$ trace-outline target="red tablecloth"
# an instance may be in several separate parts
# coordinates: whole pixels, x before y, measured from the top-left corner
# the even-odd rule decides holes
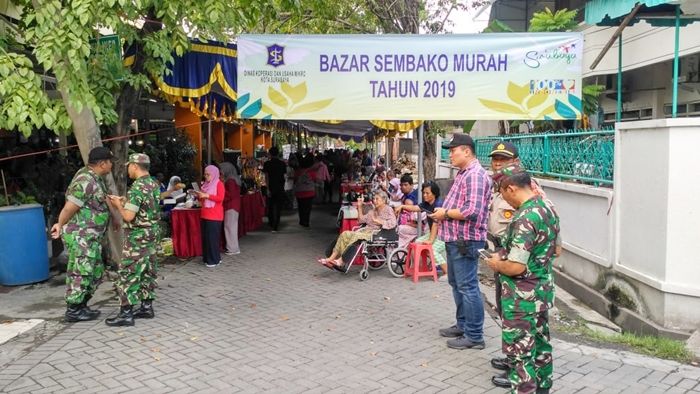
[[[359,222],[358,219],[343,219],[342,222],[339,233],[345,232],[346,231],[350,231],[355,227],[357,226]]]
[[[194,209],[173,209],[171,213],[172,237],[174,254],[179,257],[190,257],[202,255],[201,233],[200,220],[200,208]]]
[[[172,236],[174,254],[179,257],[190,257],[202,255],[200,216],[200,208],[192,209],[172,209],[171,214]],[[261,227],[265,213],[265,204],[261,192],[256,193],[243,195],[241,199],[241,211],[239,215],[239,223],[238,232],[239,238],[249,232]]]
[[[248,232],[256,230],[262,226],[263,222],[263,218],[265,215],[265,201],[260,191],[252,194],[246,194],[241,196],[241,210],[239,214],[239,229],[238,227],[239,238]]]
[[[341,183],[341,193],[347,193],[351,191],[351,190],[357,193],[360,193],[364,191],[364,186],[363,184],[353,183]]]

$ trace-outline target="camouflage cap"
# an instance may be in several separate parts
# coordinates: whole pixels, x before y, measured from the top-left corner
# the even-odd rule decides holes
[[[130,155],[128,160],[126,164],[127,166],[129,163],[146,164],[150,164],[150,159],[148,155],[141,153],[135,153]]]
[[[518,164],[511,164],[494,173],[493,178],[494,182],[499,186],[509,179],[511,176],[524,173],[528,173]]]

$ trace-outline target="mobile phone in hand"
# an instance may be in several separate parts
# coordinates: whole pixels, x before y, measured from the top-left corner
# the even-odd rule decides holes
[[[488,250],[484,249],[480,249],[478,252],[481,258],[485,260],[489,260],[492,256],[491,252]]]
[[[434,213],[434,209],[430,209],[427,207],[422,205],[418,206],[420,207],[421,211],[425,212],[429,214],[433,214]]]

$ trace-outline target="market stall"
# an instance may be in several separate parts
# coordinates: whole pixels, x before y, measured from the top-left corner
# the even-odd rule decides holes
[[[176,208],[171,211],[172,237],[174,253],[177,257],[186,258],[202,255],[202,248],[200,222],[200,208]],[[238,234],[239,238],[245,235],[249,232],[254,231],[261,227],[263,222],[262,219],[265,213],[265,201],[260,191],[251,193],[247,193],[241,196],[241,210],[238,221],[239,225],[238,230]],[[226,237],[222,237],[223,243]]]

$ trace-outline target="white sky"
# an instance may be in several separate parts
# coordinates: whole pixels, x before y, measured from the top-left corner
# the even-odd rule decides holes
[[[450,16],[449,20],[453,22],[453,25],[447,28],[453,33],[459,34],[480,33],[488,24],[488,20],[490,12],[490,5],[477,16],[479,9],[470,9],[466,11],[453,11]]]

